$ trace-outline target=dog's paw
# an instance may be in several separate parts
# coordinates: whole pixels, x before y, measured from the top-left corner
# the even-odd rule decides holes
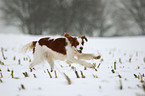
[[[70,65],[74,62],[72,62],[68,60],[65,62]]]
[[[101,58],[100,54],[99,56],[94,56],[93,59],[100,59]]]
[[[92,67],[93,68],[95,68],[97,66],[93,64]]]
[[[92,64],[91,64],[88,66],[85,67],[91,68],[95,68],[96,66]]]

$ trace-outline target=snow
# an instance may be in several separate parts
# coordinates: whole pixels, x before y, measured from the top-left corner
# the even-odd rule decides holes
[[[72,64],[71,67],[63,61],[55,61],[55,69],[57,74],[57,78],[55,78],[55,73],[51,71],[52,78],[48,75],[47,68],[50,72],[50,67],[45,61],[43,65],[39,65],[35,66],[35,70],[30,71],[29,64],[32,60],[32,52],[28,52],[25,54],[19,53],[20,48],[24,45],[34,40],[39,40],[42,36],[33,36],[18,34],[19,35],[5,34],[0,34],[0,46],[1,50],[0,55],[0,80],[3,80],[0,83],[0,96],[145,96],[145,92],[142,87],[143,83],[141,81],[141,75],[145,81],[145,76],[142,74],[145,74],[145,60],[144,62],[145,54],[145,37],[128,37],[106,38],[95,38],[89,37],[87,43],[85,43],[84,52],[87,53],[92,53],[98,55],[100,54],[103,57],[99,60],[91,60],[87,62],[95,63],[97,71],[96,70],[87,68],[85,71],[83,66],[76,64]],[[70,79],[72,83],[69,85],[67,80],[62,73],[65,73]],[[79,73],[80,78],[76,78],[75,70]],[[24,71],[28,73],[28,78],[23,75]],[[80,77],[82,76],[80,71],[82,71],[85,78]],[[114,67],[114,62],[116,62],[116,70]],[[111,69],[115,71],[115,73],[112,73]],[[136,74],[138,78],[135,78],[134,74]],[[14,78],[12,78],[12,69],[13,73]],[[34,73],[37,76],[34,79]],[[122,90],[120,87],[122,84]],[[24,90],[22,87],[23,84]],[[4,58],[3,54],[4,52]],[[121,76],[121,78],[118,77]]]

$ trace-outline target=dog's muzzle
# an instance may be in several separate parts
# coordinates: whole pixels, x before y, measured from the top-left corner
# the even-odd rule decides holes
[[[82,50],[76,50],[80,53],[82,53]]]
[[[82,53],[83,47],[80,47],[80,50],[77,51],[80,53]]]

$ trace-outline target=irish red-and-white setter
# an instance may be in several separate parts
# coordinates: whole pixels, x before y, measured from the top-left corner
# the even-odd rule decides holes
[[[70,64],[75,63],[80,64],[86,67],[92,68],[96,67],[94,65],[85,61],[83,60],[85,60],[96,59],[100,59],[100,56],[95,56],[92,54],[90,54],[82,53],[83,48],[85,41],[88,41],[85,35],[77,37],[73,36],[71,36],[67,33],[65,33],[64,36],[65,37],[55,38],[56,39],[49,37],[42,38],[38,41],[33,41],[25,45],[22,49],[23,51],[27,51],[28,49],[32,49],[34,55],[33,60],[29,67],[31,68],[32,67],[39,64],[43,61],[46,60],[50,65],[52,71],[54,68],[54,60],[59,60],[66,61],[66,63]]]

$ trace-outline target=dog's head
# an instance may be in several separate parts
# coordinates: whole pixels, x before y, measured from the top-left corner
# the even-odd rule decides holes
[[[84,35],[77,37],[73,37],[71,36],[67,33],[65,33],[64,36],[68,39],[71,44],[71,46],[74,46],[79,53],[82,53],[83,48],[85,41],[87,42],[88,41],[85,35]]]

